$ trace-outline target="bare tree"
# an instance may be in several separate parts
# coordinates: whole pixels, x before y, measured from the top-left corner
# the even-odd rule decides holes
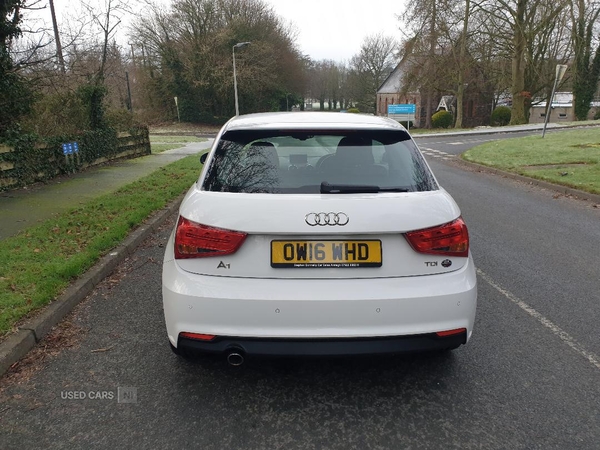
[[[452,7],[455,2],[451,0],[415,0],[414,6],[406,11],[400,18],[406,25],[404,48],[405,57],[410,61],[411,71],[407,76],[407,84],[418,83],[414,87],[423,93],[425,100],[425,128],[431,128],[431,118],[433,111],[434,94],[439,90],[442,78],[453,68],[443,66],[441,56],[448,46],[448,37],[450,36]]]
[[[325,102],[328,95],[328,78],[329,62],[325,59],[320,61],[312,62],[309,69],[309,83],[310,97],[319,101],[319,108],[321,111],[325,110]]]
[[[109,45],[117,29],[121,23],[124,15],[132,12],[128,4],[125,0],[104,0],[104,7],[98,8],[97,4],[92,4],[84,2],[82,4],[89,14],[92,23],[98,28],[101,33],[102,38],[100,43],[101,47],[101,52],[100,65],[97,72],[97,80],[101,81],[104,77],[106,64],[108,56]]]
[[[471,0],[464,0],[463,24],[462,31],[460,35],[459,49],[457,61],[457,86],[456,97],[457,101],[456,112],[455,128],[462,128],[463,124],[463,102],[465,87],[465,69],[469,36],[469,23],[471,12]]]
[[[565,6],[565,0],[483,0],[480,5],[487,19],[488,31],[505,49],[509,50],[512,64],[511,73],[512,80],[510,89],[512,97],[511,124],[520,124],[528,122],[528,103],[532,97],[531,87],[526,85],[526,73],[531,62],[527,58],[528,53],[527,46],[544,30],[550,28]]]
[[[359,52],[350,60],[350,67],[357,82],[356,86],[358,90],[355,94],[356,101],[358,100],[365,112],[374,112],[376,103],[376,92],[385,79],[394,68],[397,62],[398,43],[394,38],[381,34],[369,35],[364,39]]]

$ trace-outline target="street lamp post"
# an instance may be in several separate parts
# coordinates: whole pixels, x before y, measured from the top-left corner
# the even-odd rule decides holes
[[[232,49],[233,57],[233,70],[234,86],[235,108],[236,116],[240,115],[239,114],[239,105],[238,99],[237,80],[236,71],[235,54],[235,50],[236,48],[240,48],[246,46],[250,44],[250,42],[241,42],[241,43],[234,44]]]
[[[562,79],[568,67],[567,65],[560,65],[559,63],[556,67],[555,81],[553,87],[549,103],[547,105],[544,124],[543,129],[542,138],[544,138],[550,114],[551,114],[552,106],[556,88],[558,84]]]

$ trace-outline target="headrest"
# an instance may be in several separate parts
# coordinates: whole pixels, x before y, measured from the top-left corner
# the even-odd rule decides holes
[[[258,142],[253,142],[250,147],[253,148],[259,147],[268,148],[268,147],[275,148],[274,144],[270,142],[264,141],[256,141]]]
[[[345,136],[339,141],[336,153],[336,158],[344,164],[359,165],[365,165],[374,164],[374,157],[373,157],[371,140],[363,138],[359,136]]]
[[[273,165],[279,168],[279,158],[275,147],[273,143],[265,141],[258,141],[251,144],[248,150],[248,157],[263,158]]]

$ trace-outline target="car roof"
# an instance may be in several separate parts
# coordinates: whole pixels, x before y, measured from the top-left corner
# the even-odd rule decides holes
[[[358,129],[379,130],[391,130],[406,131],[404,127],[397,122],[389,118],[362,114],[331,112],[274,112],[272,113],[258,113],[239,116],[232,118],[225,126],[224,131],[256,129],[302,129],[325,130],[331,129],[340,130],[354,130]]]

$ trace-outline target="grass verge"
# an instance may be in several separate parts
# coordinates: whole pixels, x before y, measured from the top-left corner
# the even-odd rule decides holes
[[[411,134],[416,135],[428,134],[451,133],[457,132],[458,133],[468,131],[483,131],[492,129],[500,131],[501,127],[483,126],[479,126],[474,128],[435,128],[431,129],[421,128],[412,128],[409,130]],[[565,127],[574,126],[578,127],[592,125],[598,125],[598,120],[587,120],[589,121],[567,122],[561,122],[560,125]],[[518,130],[521,127],[525,128],[533,124],[522,124],[524,125],[508,126],[506,127],[512,130],[513,128]],[[541,134],[541,127],[540,132]]]
[[[101,257],[125,239],[128,234],[153,212],[160,209],[188,189],[198,176],[201,168],[197,155],[192,155],[164,167],[147,176],[112,193],[97,198],[82,206],[60,214],[15,236],[0,241],[0,337],[9,332],[19,320],[51,302],[75,279],[81,275]]]
[[[539,135],[492,142],[484,144],[469,150],[462,155],[465,160],[534,178],[570,187],[592,193],[600,194],[600,128],[586,128],[547,134],[544,139]]]
[[[204,142],[208,139],[202,138],[198,138],[194,136],[175,136],[153,135],[151,133],[150,138],[151,150],[154,154],[163,152],[169,150],[182,147],[189,143],[194,142]]]

